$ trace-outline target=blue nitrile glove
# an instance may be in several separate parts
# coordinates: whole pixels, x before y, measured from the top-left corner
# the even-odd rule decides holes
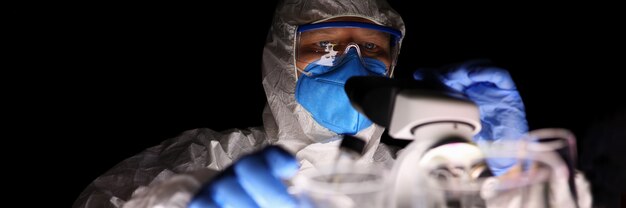
[[[189,208],[212,207],[296,207],[296,200],[288,194],[286,186],[281,181],[281,179],[287,179],[293,176],[298,170],[298,163],[292,155],[283,149],[277,146],[269,146],[258,152],[243,157],[210,181],[206,183],[194,197],[188,205]]]
[[[495,142],[519,139],[524,134],[528,132],[528,127],[523,102],[508,71],[494,66],[488,62],[479,60],[467,62],[448,68],[438,76],[441,82],[450,87],[463,93],[476,103],[479,107],[482,130],[474,137],[474,141],[480,146],[485,146],[491,142]],[[495,175],[502,175],[517,162],[513,159],[492,159],[487,161],[490,168]],[[420,80],[424,77],[423,72],[418,70],[414,74],[414,78]]]

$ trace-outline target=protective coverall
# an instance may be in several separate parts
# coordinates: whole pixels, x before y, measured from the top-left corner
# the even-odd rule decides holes
[[[404,34],[404,24],[399,14],[390,7],[386,1],[376,0],[318,0],[308,1],[288,0],[279,3],[263,52],[262,81],[267,99],[267,104],[263,113],[263,126],[244,129],[235,129],[219,132],[204,128],[186,131],[179,136],[163,142],[121,162],[91,183],[80,195],[73,207],[120,207],[132,197],[136,199],[124,206],[154,206],[158,205],[184,207],[189,200],[202,184],[239,157],[268,145],[280,145],[296,155],[301,165],[300,172],[313,168],[317,162],[330,161],[340,142],[335,139],[336,134],[317,124],[310,115],[294,98],[294,91],[296,84],[296,72],[294,60],[294,39],[297,26],[336,17],[354,16],[368,19],[373,22],[400,30]],[[360,162],[376,164],[386,167],[392,166],[394,151],[389,147],[379,142],[384,129],[375,124],[358,133],[356,137],[366,140],[365,153]]]

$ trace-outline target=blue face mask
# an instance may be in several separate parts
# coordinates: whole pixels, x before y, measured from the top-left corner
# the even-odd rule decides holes
[[[357,52],[358,48],[350,48],[348,52],[336,60],[334,66],[327,66],[319,65],[314,62],[308,65],[304,70],[307,73],[300,76],[296,85],[295,98],[312,116],[315,121],[321,125],[338,134],[344,134],[353,135],[362,130],[372,125],[372,122],[353,108],[345,92],[344,87],[346,81],[353,76],[386,76],[386,65],[382,62],[378,60],[370,58],[361,58]]]

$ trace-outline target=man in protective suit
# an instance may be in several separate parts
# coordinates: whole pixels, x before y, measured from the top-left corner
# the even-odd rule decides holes
[[[352,76],[377,76],[392,77],[405,29],[401,16],[383,0],[285,0],[278,4],[263,52],[262,80],[268,102],[263,113],[263,126],[217,132],[206,128],[190,130],[123,161],[92,182],[81,194],[73,207],[151,207],[155,206],[174,207],[198,206],[271,207],[292,206],[296,203],[279,180],[310,170],[320,163],[333,160],[342,135],[351,135],[365,141],[364,153],[359,162],[386,168],[392,167],[396,151],[380,142],[384,128],[373,123],[352,108],[343,89],[344,82]],[[478,96],[481,113],[484,129],[475,139],[477,143],[492,142],[493,138],[517,138],[527,132],[523,103],[508,73],[502,69],[462,65],[463,70],[441,76],[442,82],[460,91]],[[491,164],[492,171],[498,175],[513,164]],[[477,82],[493,84],[472,88]]]

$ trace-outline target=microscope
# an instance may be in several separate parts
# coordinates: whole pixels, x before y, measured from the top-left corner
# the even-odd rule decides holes
[[[415,207],[417,202],[417,207],[520,207],[591,207],[590,194],[587,189],[582,189],[583,198],[574,181],[575,172],[572,163],[575,159],[575,140],[571,134],[563,130],[536,130],[528,133],[522,146],[515,144],[498,151],[507,156],[517,157],[517,168],[521,170],[519,175],[511,177],[494,176],[488,167],[487,158],[496,158],[497,154],[480,149],[471,139],[481,131],[480,116],[478,106],[461,93],[434,81],[397,80],[380,77],[352,77],[346,82],[345,90],[353,106],[373,122],[386,128],[391,138],[410,141],[408,145],[397,153],[397,157],[389,177],[387,207]],[[541,166],[550,171],[539,171]],[[431,186],[434,180],[437,185]],[[516,183],[505,184],[512,181]],[[415,200],[421,197],[420,201]]]
[[[354,77],[349,79],[345,86],[346,91],[354,107],[376,123],[387,128],[389,135],[395,139],[412,140],[404,149],[400,150],[391,173],[394,178],[390,188],[389,207],[411,207],[416,192],[429,190],[417,190],[416,186],[420,183],[419,179],[425,177],[455,180],[470,180],[484,175],[491,174],[486,164],[480,159],[484,158],[480,149],[472,141],[473,136],[479,132],[481,127],[478,107],[462,94],[435,82],[415,81],[402,81],[378,77]]]

